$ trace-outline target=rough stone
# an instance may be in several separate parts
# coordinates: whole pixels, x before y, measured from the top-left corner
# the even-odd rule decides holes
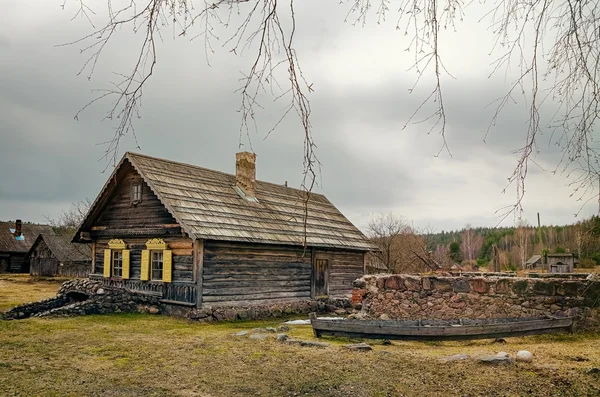
[[[528,288],[528,282],[525,280],[521,280],[514,282],[512,286],[512,291],[516,294],[523,294],[527,292]],[[499,282],[498,282],[496,286],[496,291],[497,290]]]
[[[247,336],[249,333],[250,332],[243,330],[245,331],[241,331],[235,334],[235,336],[239,337],[243,336]]]
[[[484,278],[475,278],[470,281],[471,287],[472,290],[478,293],[484,294],[489,292],[489,285]]]
[[[422,287],[421,279],[420,277],[410,276],[406,276],[404,279],[404,284],[407,290],[412,291],[420,291]]]
[[[533,285],[533,292],[537,294],[544,295],[554,295],[555,293],[555,286],[553,282],[536,281]]]
[[[365,343],[359,343],[355,344],[348,344],[344,345],[345,348],[352,351],[371,351],[372,349],[373,348],[369,345]]]
[[[451,356],[442,358],[439,360],[442,362],[448,362],[463,361],[468,359],[471,357],[467,354],[456,354]]]
[[[520,350],[522,351],[518,351],[516,355],[516,361],[523,362],[532,362],[533,358],[533,356],[531,352],[524,350]]]
[[[385,287],[386,289],[395,290],[405,290],[404,281],[401,276],[391,276],[386,279],[385,283]]]
[[[483,364],[492,365],[502,365],[514,363],[513,362],[512,358],[505,352],[501,352],[496,355],[483,356],[478,358],[478,361]]]
[[[354,280],[353,285],[354,288],[363,288],[366,286],[366,282],[363,278],[359,278],[359,279]]]
[[[280,333],[276,335],[276,340],[282,342],[283,342],[289,339],[289,337],[288,335],[283,333]]]
[[[308,341],[301,341],[300,345],[304,347],[313,347],[324,348],[329,346],[329,343],[324,342]]]
[[[454,292],[465,293],[471,292],[470,291],[471,287],[467,279],[459,279],[454,282],[452,286]]]
[[[286,332],[290,331],[290,327],[287,325],[282,325],[277,328],[277,332]]]
[[[441,291],[448,291],[452,289],[452,286],[449,280],[441,279],[437,278],[435,282],[435,286],[436,290]]]

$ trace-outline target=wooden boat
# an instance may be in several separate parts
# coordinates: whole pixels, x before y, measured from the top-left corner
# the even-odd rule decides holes
[[[495,338],[566,332],[572,332],[575,322],[574,317],[545,317],[523,318],[471,319],[445,320],[359,320],[355,319],[347,320],[329,320],[318,318],[314,312],[309,314],[315,336],[319,338],[324,335],[360,338],[398,340],[422,340],[426,341],[441,340],[462,340]]]

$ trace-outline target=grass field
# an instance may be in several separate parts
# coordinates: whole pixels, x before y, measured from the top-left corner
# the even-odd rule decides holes
[[[341,346],[349,341],[326,339],[332,346],[325,348],[311,348],[279,343],[273,339],[260,341],[234,336],[236,332],[256,327],[277,326],[279,321],[203,324],[157,315],[100,315],[86,317],[0,321],[0,396],[358,396],[600,396],[600,375],[586,374],[590,367],[600,367],[600,336],[587,334],[544,336],[508,339],[506,344],[494,344],[489,341],[432,343],[394,342],[390,347],[377,342],[371,352],[360,353],[348,351]],[[51,296],[58,284],[51,281],[28,282],[23,278],[1,277],[0,304],[4,309],[10,303]],[[530,364],[520,363],[503,367],[487,367],[473,361],[441,363],[439,358],[458,353],[466,353],[474,356],[505,351],[513,354],[522,349],[533,351],[536,360]],[[313,339],[310,326],[294,326],[288,334],[294,338]]]

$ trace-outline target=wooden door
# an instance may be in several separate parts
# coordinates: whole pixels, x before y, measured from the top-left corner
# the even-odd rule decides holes
[[[328,284],[329,274],[329,259],[315,259],[314,264],[313,274],[312,281],[312,293],[313,298],[320,297],[318,296],[328,295],[328,290],[329,282]]]

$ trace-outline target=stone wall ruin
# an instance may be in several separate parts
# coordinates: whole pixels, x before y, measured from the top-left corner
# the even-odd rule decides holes
[[[352,298],[353,304],[361,309],[360,316],[365,318],[400,319],[451,319],[504,318],[550,316],[579,316],[582,320],[580,325],[597,326],[600,322],[600,281],[591,278],[576,280],[569,278],[530,278],[494,276],[480,277],[457,276],[453,277],[432,276],[388,275],[367,275],[355,281]]]

